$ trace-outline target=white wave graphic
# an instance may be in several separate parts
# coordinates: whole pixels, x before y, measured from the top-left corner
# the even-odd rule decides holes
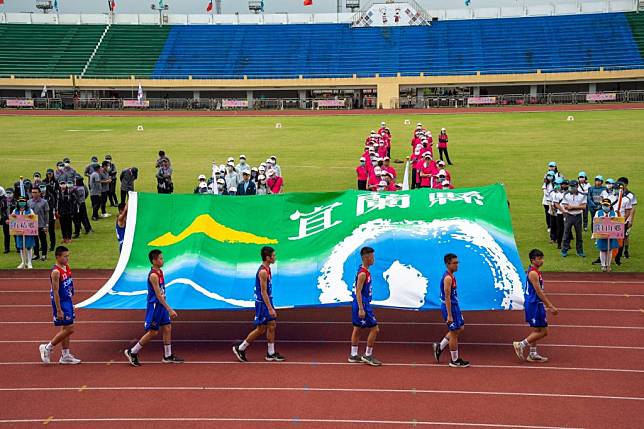
[[[317,287],[321,290],[320,303],[325,304],[345,302],[352,300],[350,286],[343,280],[345,263],[364,243],[390,231],[398,231],[412,236],[431,237],[437,240],[446,235],[448,239],[460,240],[483,249],[479,253],[489,267],[494,280],[494,287],[502,291],[504,296],[501,306],[505,309],[522,309],[523,298],[522,285],[519,273],[489,232],[477,223],[461,219],[434,220],[430,222],[422,221],[412,221],[394,222],[390,220],[376,219],[359,226],[341,242],[334,247],[329,257],[321,269]],[[424,293],[422,287],[426,291],[427,285],[422,281],[414,281],[412,285],[389,276],[386,280],[390,287],[390,298],[386,300],[387,305],[396,306],[409,301],[409,297],[417,297]],[[410,287],[419,290],[410,292]]]
[[[205,297],[214,300],[227,303],[238,307],[249,308],[254,308],[255,304],[254,300],[249,301],[223,297],[223,296],[208,290],[191,280],[186,278],[179,278],[174,280],[173,280],[166,284],[166,289],[176,284],[183,284],[188,286],[197,292],[201,293]],[[109,290],[108,295],[125,296],[132,296],[145,295],[148,293],[146,288],[145,290],[129,291],[130,292]]]

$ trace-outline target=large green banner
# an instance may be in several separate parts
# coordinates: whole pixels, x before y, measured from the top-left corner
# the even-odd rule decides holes
[[[440,308],[439,282],[445,269],[443,257],[448,251],[459,256],[458,290],[461,307],[465,310],[512,309],[522,308],[524,275],[517,252],[504,187],[498,185],[443,191],[424,189],[391,193],[352,191],[329,193],[298,193],[261,196],[166,195],[131,193],[124,248],[114,274],[104,287],[79,307],[121,309],[141,309],[146,307],[147,278],[150,268],[147,253],[156,247],[164,252],[166,292],[170,305],[177,309],[229,309],[254,307],[254,286],[262,246],[269,245],[276,249],[277,261],[273,269],[273,293],[275,306],[282,308],[339,305],[350,303],[356,274],[361,262],[359,251],[364,245],[375,248],[376,263],[371,269],[373,281],[373,304],[385,307],[424,310]]]

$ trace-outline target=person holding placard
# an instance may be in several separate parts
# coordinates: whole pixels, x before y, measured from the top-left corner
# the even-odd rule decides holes
[[[618,249],[619,245],[617,239],[611,238],[596,238],[596,246],[600,253],[601,270],[604,272],[611,272],[612,249]],[[594,217],[596,218],[607,217],[616,217],[617,213],[612,209],[611,200],[605,197],[601,202],[601,209],[597,210]],[[598,236],[598,234],[593,234],[593,236]]]
[[[28,235],[17,233],[15,233],[16,248],[20,251],[21,263],[17,267],[18,269],[22,269],[26,268],[31,269],[33,268],[32,264],[33,250],[35,243],[35,237],[32,235]],[[18,199],[17,208],[11,213],[15,216],[23,216],[34,215],[34,212],[28,206],[26,197],[23,196]]]

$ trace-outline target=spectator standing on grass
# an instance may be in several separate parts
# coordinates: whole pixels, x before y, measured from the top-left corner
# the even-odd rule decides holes
[[[122,170],[120,177],[121,187],[120,191],[121,203],[125,203],[128,197],[128,192],[132,191],[133,192],[135,191],[134,184],[138,177],[138,167],[130,167],[130,168]]]
[[[277,194],[282,193],[283,187],[283,181],[282,177],[276,175],[275,170],[268,170],[268,176],[267,185],[269,189],[271,194]]]
[[[9,199],[8,194],[3,187],[0,187],[0,224],[2,225],[4,244],[4,253],[6,254],[10,252],[10,243],[11,239],[9,233],[9,228],[8,221],[10,212],[9,209]],[[11,189],[11,196],[13,196],[13,192]]]
[[[269,158],[271,162],[272,168],[275,172],[276,176],[283,177],[280,165],[278,164],[277,163],[277,159],[274,155]]]
[[[71,166],[71,162],[70,158],[67,157],[63,159],[63,165],[64,179],[65,181],[74,180],[75,178],[78,174],[75,169]]]
[[[626,234],[623,247],[623,257],[630,258],[629,248],[630,242],[630,237],[632,230],[633,223],[637,205],[637,198],[628,188],[629,181],[625,176],[619,179],[624,185],[624,195],[630,200],[631,206],[631,210],[626,220]],[[618,256],[622,256],[618,252]]]
[[[226,166],[224,180],[225,180],[226,188],[229,192],[233,188],[237,188],[240,182],[240,178],[235,168],[234,161],[228,161]]]
[[[605,239],[596,239],[596,246],[599,251],[599,258],[601,265],[601,270],[604,272],[610,272],[611,270],[612,250],[620,248],[617,239]],[[606,198],[600,202],[600,209],[596,210],[594,218],[609,217],[616,217],[617,213],[613,209],[610,199]]]
[[[570,248],[571,236],[573,227],[575,231],[575,236],[576,252],[578,256],[585,257],[583,249],[582,223],[583,221],[583,211],[586,207],[586,197],[578,192],[578,182],[574,180],[569,183],[570,191],[564,194],[561,204],[564,215],[564,230],[563,247],[561,253],[562,257],[566,257]]]
[[[160,167],[158,168],[156,176],[157,182],[157,189],[159,194],[173,194],[173,187],[172,176],[173,170],[169,165],[169,160],[164,158],[165,159],[161,159]]]
[[[588,199],[588,195],[590,187],[587,177],[586,173],[584,171],[580,171],[578,175],[578,192],[582,195]],[[588,231],[588,216],[589,210],[587,205],[583,212],[583,227],[584,231]]]
[[[110,180],[109,171],[110,165],[109,161],[103,161],[99,173],[101,181],[101,217],[106,218],[111,215],[106,211],[106,204],[108,199]]]
[[[100,166],[97,164],[93,164],[93,171],[90,176],[89,181],[89,190],[90,198],[92,206],[92,220],[96,222],[99,218],[99,211],[101,203],[101,189]]]
[[[171,162],[169,158],[163,150],[160,150],[158,153],[159,158],[157,160],[155,164],[155,168],[161,168],[163,163],[163,159],[167,161],[167,166],[171,168]]]
[[[110,154],[105,155],[105,160],[109,162],[109,167],[107,171],[110,178],[108,193],[108,197],[111,207],[116,207],[118,204],[118,200],[116,192],[116,184],[117,170],[116,166],[113,162],[112,157]]]
[[[602,199],[602,193],[607,189],[604,185],[604,181],[603,176],[597,175],[594,179],[594,186],[589,187],[587,201],[588,207],[590,214],[591,219],[595,217],[595,212],[601,208]]]
[[[558,164],[554,161],[552,161],[548,163],[548,172],[552,171],[554,173],[555,179],[562,178],[563,180],[563,176],[559,171],[557,165]]]
[[[206,176],[202,174],[198,176],[198,182],[193,192],[194,194],[198,194],[203,193],[201,190],[202,187],[207,187],[206,180]]]
[[[366,166],[366,161],[365,157],[360,157],[360,163],[356,169],[357,179],[357,190],[366,190],[368,177],[368,170]]]
[[[89,164],[85,167],[84,174],[85,177],[89,178],[94,171],[93,166],[93,165],[98,163],[98,157],[96,156],[92,156]]]
[[[49,251],[53,252],[56,245],[56,222],[57,214],[56,210],[57,204],[57,197],[59,194],[59,186],[54,177],[54,172],[51,168],[47,170],[45,178],[42,183],[46,185],[46,192],[44,197],[47,201],[50,209],[48,230],[49,234]]]
[[[92,230],[87,211],[86,201],[89,193],[89,190],[85,184],[82,177],[77,176],[74,190],[76,194],[78,203],[78,213],[74,221],[75,227],[75,238],[79,238],[80,234],[81,226],[84,226],[85,234],[89,234]]]
[[[16,235],[15,237],[16,249],[20,252],[21,264],[17,266],[18,270],[23,268],[32,269],[32,261],[33,251],[35,244],[35,236],[30,236]],[[34,213],[28,206],[26,197],[22,196],[18,200],[16,209],[13,212],[14,215],[30,215]]]
[[[28,202],[28,206],[38,217],[38,235],[34,237],[35,239],[34,254],[34,258],[44,261],[47,259],[47,252],[48,248],[47,237],[47,232],[49,224],[49,206],[47,201],[42,196],[40,188],[34,187],[31,192],[31,198]]]
[[[624,247],[628,242],[628,237],[630,233],[630,228],[632,224],[632,218],[634,207],[637,203],[637,201],[632,193],[628,189],[628,179],[625,177],[620,177],[617,182],[616,185],[618,197],[617,204],[614,206],[619,216],[625,218],[625,239],[619,241],[619,249],[615,257],[615,262],[617,265],[621,265],[621,258],[624,252]],[[619,195],[621,190],[621,199]]]
[[[60,194],[58,200],[58,204],[57,211],[60,217],[59,219],[61,228],[61,232],[64,244],[71,243],[72,239],[72,227],[73,219],[77,212],[78,205],[76,196],[68,186],[66,181],[59,181],[60,189]]]
[[[256,186],[254,182],[250,180],[250,171],[246,169],[242,171],[243,181],[239,185],[237,189],[239,195],[256,195]]]
[[[542,194],[543,192],[542,200],[542,204],[544,208],[545,213],[546,223],[547,229],[550,234],[551,230],[551,221],[550,208],[549,197],[554,188],[554,173],[549,171],[546,175],[543,182],[542,187]]]
[[[258,181],[257,186],[256,195],[265,195],[270,194],[270,191],[266,183],[266,176],[262,175],[258,175]]]
[[[564,215],[561,204],[564,195],[568,189],[568,182],[561,178],[555,179],[555,189],[551,199],[554,212],[555,220],[554,226],[556,227],[555,232],[554,241],[557,245],[557,249],[561,249],[562,245],[564,230]]]
[[[239,157],[239,162],[236,167],[236,171],[240,173],[244,171],[245,170],[250,169],[250,167],[247,163],[246,156],[242,153]]]
[[[445,155],[445,159],[450,166],[452,163],[450,160],[448,152],[448,136],[445,128],[441,128],[440,134],[438,139],[439,139],[438,147],[439,151],[439,156],[442,161]]]

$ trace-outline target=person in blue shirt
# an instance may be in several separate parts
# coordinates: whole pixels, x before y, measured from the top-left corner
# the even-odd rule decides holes
[[[619,247],[618,239],[598,238],[596,240],[596,246],[600,253],[601,270],[604,272],[611,272],[611,262],[613,249],[618,249]],[[594,217],[616,217],[617,213],[612,208],[611,200],[605,197],[601,202],[600,209],[596,211]]]
[[[178,315],[170,306],[166,300],[164,275],[162,269],[164,262],[163,254],[159,249],[150,250],[148,257],[152,266],[147,279],[147,304],[144,328],[146,332],[134,346],[125,350],[124,354],[132,366],[141,366],[138,356],[139,351],[156,336],[159,330],[162,331],[164,350],[162,363],[182,363],[185,361],[177,356],[173,355],[171,345],[171,319],[175,319]]]
[[[372,293],[372,278],[368,268],[375,263],[374,249],[370,247],[363,247],[360,252],[362,263],[357,273],[353,292],[352,313],[352,319],[353,329],[351,337],[351,353],[348,359],[349,363],[358,363],[362,362],[372,366],[380,366],[381,362],[373,356],[373,349],[379,330],[378,323],[371,307]],[[363,329],[369,329],[365,354],[361,357],[358,353],[360,334]]]
[[[121,253],[124,241],[125,235],[126,223],[128,208],[127,203],[121,202],[118,206],[119,213],[117,218],[115,227],[117,239],[119,246],[119,253]]]
[[[48,344],[41,344],[39,348],[41,359],[43,363],[50,363],[51,355],[56,345],[62,344],[62,355],[59,361],[60,364],[78,364],[82,361],[73,356],[70,352],[70,338],[74,331],[74,323],[75,319],[74,308],[72,300],[74,293],[74,287],[71,269],[68,264],[69,258],[69,250],[63,246],[58,246],[55,250],[55,254],[56,262],[51,271],[50,276],[51,287],[50,292],[50,296],[53,314],[53,322],[56,327],[60,326],[61,330],[56,334]]]
[[[464,330],[464,320],[459,306],[457,290],[457,283],[454,274],[458,269],[459,261],[457,255],[449,253],[444,256],[444,262],[446,266],[446,270],[441,279],[440,288],[441,310],[443,318],[447,324],[448,332],[439,343],[433,343],[433,351],[436,362],[439,362],[443,350],[449,345],[451,357],[449,364],[450,367],[468,367],[471,363],[459,357],[458,346],[458,337]]]
[[[265,334],[267,339],[268,349],[264,360],[280,362],[286,358],[275,351],[275,338],[277,314],[273,304],[272,289],[272,275],[270,267],[276,260],[275,250],[269,246],[263,246],[260,252],[262,263],[258,269],[255,279],[255,317],[253,323],[255,327],[253,331],[251,331],[243,342],[237,345],[233,346],[232,350],[234,354],[240,362],[248,362],[245,352],[252,342]]]
[[[538,249],[534,249],[529,252],[530,266],[527,271],[527,277],[524,292],[524,308],[526,320],[533,329],[531,333],[522,341],[514,341],[513,346],[517,356],[521,361],[526,360],[525,351],[529,346],[530,351],[527,358],[528,362],[544,363],[548,361],[547,357],[540,356],[537,351],[537,342],[544,338],[548,335],[548,324],[546,314],[546,309],[554,315],[558,314],[558,310],[551,302],[545,294],[543,278],[539,269],[544,263],[544,253]]]

